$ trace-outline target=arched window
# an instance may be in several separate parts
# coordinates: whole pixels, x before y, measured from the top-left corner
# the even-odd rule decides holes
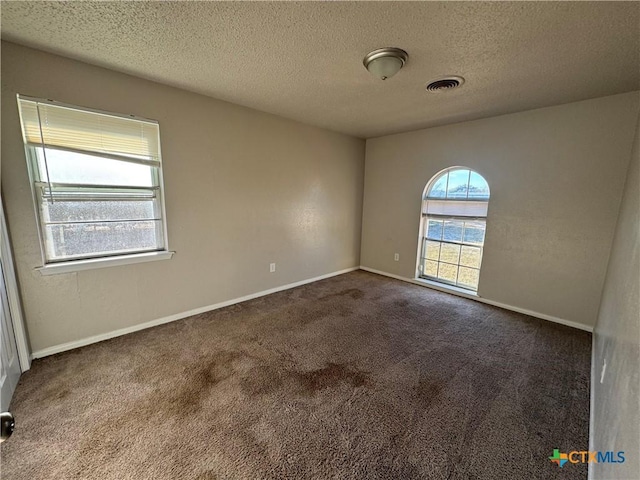
[[[423,199],[420,253],[418,271],[419,277],[470,290],[477,291],[482,257],[486,226],[486,219],[490,194],[488,183],[479,173],[464,167],[452,167],[442,171],[432,178],[425,188]]]

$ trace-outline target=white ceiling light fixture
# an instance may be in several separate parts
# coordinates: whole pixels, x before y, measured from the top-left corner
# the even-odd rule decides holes
[[[364,65],[370,73],[383,80],[390,78],[398,72],[404,65],[408,58],[408,53],[399,48],[391,47],[385,47],[373,51],[367,54],[362,61]]]

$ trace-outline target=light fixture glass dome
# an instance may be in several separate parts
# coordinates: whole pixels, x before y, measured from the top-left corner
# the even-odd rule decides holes
[[[408,56],[406,52],[398,48],[390,47],[375,50],[366,55],[363,61],[364,66],[375,76],[383,80],[390,78],[398,72],[404,65],[407,60]]]

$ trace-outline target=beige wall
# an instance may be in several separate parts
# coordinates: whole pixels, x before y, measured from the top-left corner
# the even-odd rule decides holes
[[[590,450],[611,451],[625,451],[625,462],[621,464],[604,464],[591,465],[590,478],[601,480],[636,479],[640,470],[640,356],[640,122],[639,118],[635,141],[619,216],[599,313],[594,335],[594,353],[592,373],[592,394]]]
[[[476,170],[488,180],[491,190],[485,247],[478,294],[489,300],[592,327],[595,322],[633,138],[639,102],[638,92],[609,97],[367,140],[361,262],[363,266],[408,278],[415,276],[422,192],[429,178],[448,166],[463,165]],[[399,263],[393,260],[394,252],[401,254]]]
[[[126,327],[359,265],[364,150],[364,141],[97,67],[7,43],[2,43],[2,191],[5,201],[32,347],[34,351]],[[48,98],[72,104],[152,118],[160,121],[170,248],[178,253],[170,260],[43,277],[33,269],[40,265],[40,251],[15,99],[16,93]],[[277,262],[277,273],[269,273],[270,262]]]

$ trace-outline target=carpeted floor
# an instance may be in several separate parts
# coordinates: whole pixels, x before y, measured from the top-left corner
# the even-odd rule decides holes
[[[12,404],[18,428],[10,440],[2,444],[2,479],[9,479],[361,479],[586,479],[586,466],[567,464],[561,469],[547,459],[554,451],[587,450],[591,334],[361,271],[340,276],[40,360],[21,379]]]

